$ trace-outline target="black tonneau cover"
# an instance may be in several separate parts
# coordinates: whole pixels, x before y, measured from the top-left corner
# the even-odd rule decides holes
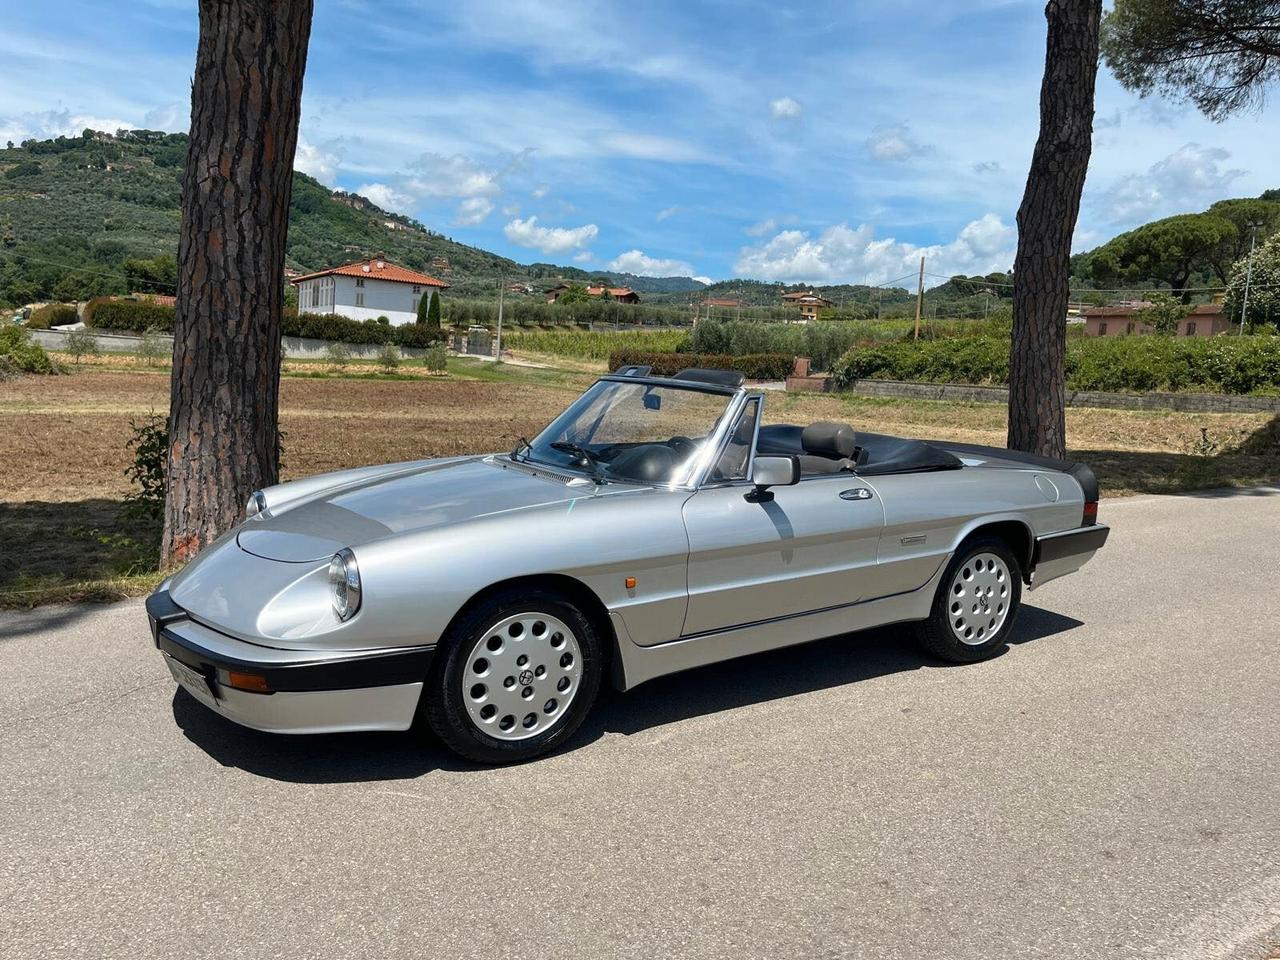
[[[1041,456],[1036,454],[1002,448],[944,440],[934,440],[929,443],[957,454],[966,454],[977,457],[997,459],[1053,470],[1069,474],[1080,483],[1086,502],[1096,502],[1099,498],[1099,484],[1091,469],[1082,463]]]

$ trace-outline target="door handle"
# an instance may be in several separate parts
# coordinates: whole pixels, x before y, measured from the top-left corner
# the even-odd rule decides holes
[[[839,497],[843,500],[850,501],[867,500],[872,499],[873,494],[870,489],[863,487],[859,487],[844,490],[839,493]]]

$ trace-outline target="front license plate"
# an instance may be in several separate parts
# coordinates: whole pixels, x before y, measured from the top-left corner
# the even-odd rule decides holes
[[[196,671],[172,657],[166,654],[165,658],[174,679],[195,698],[211,708],[216,709],[216,700],[205,677]]]

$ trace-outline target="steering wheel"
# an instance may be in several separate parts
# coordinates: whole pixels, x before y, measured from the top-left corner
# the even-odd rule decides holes
[[[677,435],[670,438],[666,443],[679,455],[684,456],[695,452],[699,446],[697,442],[686,436],[681,435]]]

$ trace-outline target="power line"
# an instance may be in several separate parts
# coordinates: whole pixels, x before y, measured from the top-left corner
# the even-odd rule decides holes
[[[1079,295],[1091,293],[1127,293],[1153,291],[1158,288],[1135,285],[1121,288],[1077,288],[1070,291],[1074,295]],[[952,277],[926,272],[926,276],[954,282],[961,282],[980,287],[997,287],[1012,288],[1014,284],[961,277]],[[1228,288],[1225,286],[1170,288],[1180,292],[1223,292]]]

